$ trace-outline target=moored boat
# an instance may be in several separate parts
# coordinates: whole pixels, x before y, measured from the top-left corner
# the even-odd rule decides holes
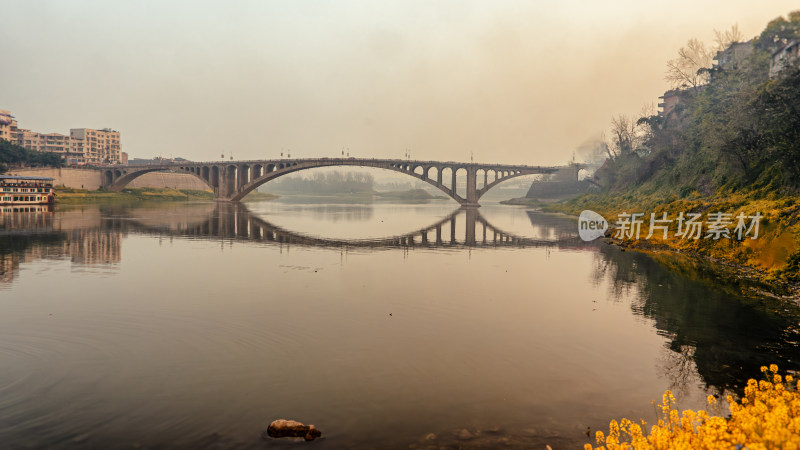
[[[32,205],[51,204],[54,202],[55,196],[53,185],[53,178],[45,177],[22,176],[6,175],[0,175],[0,205]]]

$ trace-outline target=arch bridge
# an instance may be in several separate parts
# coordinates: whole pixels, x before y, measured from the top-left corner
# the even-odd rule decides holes
[[[101,187],[113,191],[120,191],[136,178],[149,172],[166,171],[190,174],[202,180],[215,194],[217,200],[237,202],[259,186],[281,176],[302,170],[325,167],[350,166],[379,168],[405,174],[426,182],[440,190],[463,206],[480,206],[478,202],[486,192],[501,182],[525,175],[556,173],[561,167],[489,164],[388,159],[339,158],[317,158],[313,159],[290,159],[218,162],[171,162],[160,164],[133,166],[101,166]],[[461,196],[457,188],[457,174],[466,174],[466,188]],[[575,168],[575,178],[580,167],[572,164]]]

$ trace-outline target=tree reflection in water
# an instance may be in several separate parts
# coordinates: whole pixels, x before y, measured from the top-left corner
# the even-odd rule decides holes
[[[722,391],[729,390],[742,392],[748,378],[758,377],[760,366],[774,363],[787,370],[800,370],[800,326],[800,307],[785,300],[759,295],[745,295],[759,286],[751,286],[731,269],[692,257],[668,253],[648,254],[636,252],[624,252],[615,246],[606,245],[599,247],[594,276],[597,282],[607,277],[611,282],[610,298],[621,298],[633,292],[632,312],[652,320],[659,333],[669,338],[669,353],[664,358],[663,373],[670,378],[673,389],[680,392],[691,379],[690,375],[695,369],[706,386]]]

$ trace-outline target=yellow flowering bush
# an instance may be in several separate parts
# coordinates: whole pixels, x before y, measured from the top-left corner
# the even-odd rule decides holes
[[[705,411],[684,410],[682,414],[676,409],[674,397],[670,391],[665,392],[660,406],[662,417],[651,429],[649,434],[645,434],[646,423],[642,421],[640,425],[623,418],[621,422],[611,421],[607,437],[603,432],[597,432],[596,437],[598,445],[594,450],[643,449],[717,449],[746,448],[751,450],[760,449],[800,449],[800,379],[796,383],[791,375],[780,376],[776,364],[761,368],[765,378],[760,381],[749,379],[742,398],[738,402],[730,396],[726,396],[730,411],[730,417],[711,416]],[[715,398],[711,396],[707,398],[710,407],[718,409]],[[593,450],[592,444],[585,444],[585,450]]]

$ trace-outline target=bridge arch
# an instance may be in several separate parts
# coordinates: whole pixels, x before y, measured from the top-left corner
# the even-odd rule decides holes
[[[487,172],[486,170],[481,168],[477,170],[475,174],[476,178],[476,188],[479,189],[483,188],[487,184]]]
[[[489,181],[488,184],[477,190],[478,198],[482,197],[487,192],[494,187],[501,183],[517,177],[529,175],[536,175],[534,174],[526,173],[515,171],[509,175],[499,178],[497,178],[493,181]]]
[[[438,167],[434,166],[430,166],[425,170],[425,175],[428,180],[438,180],[439,178],[439,174],[440,170]],[[433,173],[433,175],[430,174]]]
[[[252,180],[243,186],[240,191],[226,198],[231,201],[238,201],[260,186],[272,180],[285,175],[299,171],[309,169],[327,167],[345,166],[356,167],[369,167],[393,171],[407,175],[426,182],[440,190],[460,204],[464,204],[468,203],[466,198],[460,196],[443,185],[439,185],[437,181],[425,176],[424,168],[421,174],[414,172],[410,164],[390,164],[386,165],[379,162],[352,161],[346,160],[331,160],[327,161],[323,160],[306,163],[294,163],[281,168],[282,164],[279,165],[277,170],[273,172],[268,172],[261,176]]]
[[[120,191],[137,178],[148,173],[162,171],[177,173],[187,173],[192,175],[199,179],[213,189],[208,180],[204,179],[199,174],[185,170],[181,171],[163,167],[148,168],[138,169],[134,171],[129,171],[124,169],[108,170],[104,170],[103,185],[107,187],[109,191]]]

